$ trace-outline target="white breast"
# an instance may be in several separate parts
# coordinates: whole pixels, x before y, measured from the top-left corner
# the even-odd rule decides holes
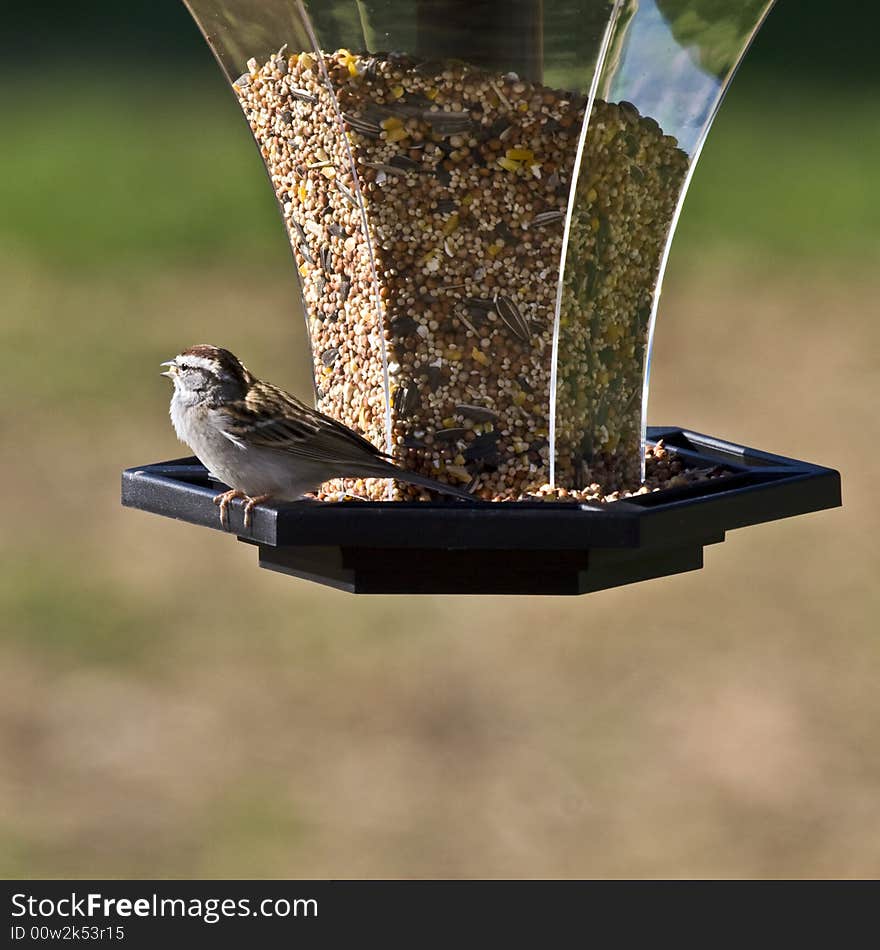
[[[293,500],[314,489],[329,476],[323,467],[299,460],[290,454],[263,448],[253,448],[239,442],[233,442],[223,434],[223,415],[199,405],[186,405],[176,392],[171,400],[170,417],[179,440],[187,444],[212,475],[229,486],[252,496],[268,494],[279,500]]]

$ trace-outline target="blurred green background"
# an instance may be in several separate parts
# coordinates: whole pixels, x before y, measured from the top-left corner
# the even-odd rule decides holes
[[[876,471],[880,271],[880,72],[873,49],[880,13],[868,9],[839,26],[827,3],[780,1],[734,86],[698,168],[670,265],[656,337],[651,422],[678,424],[842,469],[846,508],[734,533],[708,553],[704,571],[575,599],[433,597],[358,599],[257,569],[253,550],[226,537],[119,507],[120,469],[181,454],[166,418],[168,391],[156,365],[190,343],[209,340],[243,353],[257,372],[308,395],[293,272],[273,200],[239,109],[180,2],[52,4],[6,12],[0,64],[4,93],[0,181],[0,338],[4,400],[0,553],[0,874],[7,876],[874,876],[880,869],[880,659]]]

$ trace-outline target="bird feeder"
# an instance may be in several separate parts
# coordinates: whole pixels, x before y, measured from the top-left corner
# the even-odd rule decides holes
[[[708,130],[737,66],[773,3],[769,0],[186,0],[231,85],[263,157],[291,245],[302,298],[317,408],[359,432],[407,468],[474,492],[475,503],[427,500],[405,483],[340,481],[324,486],[316,499],[256,509],[251,527],[231,512],[238,538],[259,545],[260,565],[358,592],[581,593],[701,567],[703,545],[721,541],[729,529],[840,505],[838,473],[676,428],[646,427],[651,348],[663,274],[687,186]],[[123,503],[219,529],[212,477],[192,458],[127,470],[123,477]]]

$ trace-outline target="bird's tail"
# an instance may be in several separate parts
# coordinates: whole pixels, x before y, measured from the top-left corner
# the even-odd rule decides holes
[[[366,474],[370,476],[390,478],[423,487],[435,492],[459,499],[473,502],[479,500],[470,493],[464,490],[420,474],[403,469],[391,463],[382,463],[373,470]]]

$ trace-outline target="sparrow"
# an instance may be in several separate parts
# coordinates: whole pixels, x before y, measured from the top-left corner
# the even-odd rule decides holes
[[[213,499],[220,509],[221,526],[228,528],[228,507],[236,497],[244,500],[244,526],[249,527],[254,506],[265,501],[294,501],[334,477],[394,478],[460,499],[475,500],[469,493],[397,466],[373,444],[340,422],[310,407],[287,392],[254,376],[231,351],[204,343],[190,347],[162,365],[174,385],[169,414],[178,439],[187,444],[213,477],[231,487]]]

